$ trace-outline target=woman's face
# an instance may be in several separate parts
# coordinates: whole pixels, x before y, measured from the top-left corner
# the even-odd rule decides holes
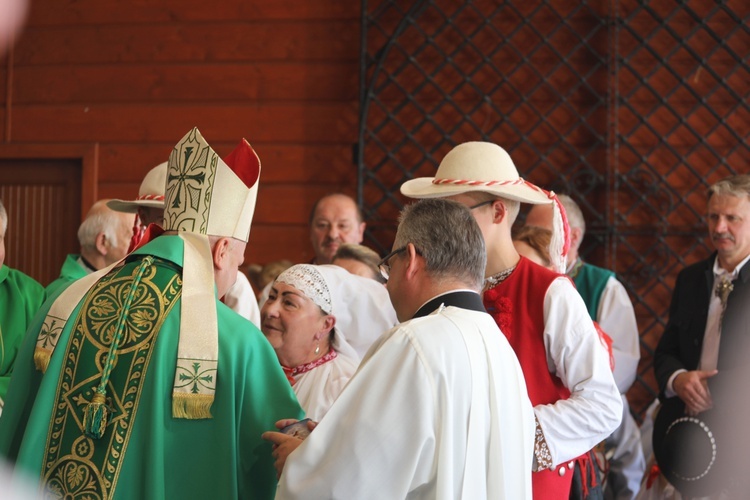
[[[281,364],[290,367],[295,367],[313,360],[320,354],[328,351],[328,333],[335,323],[333,316],[324,314],[314,302],[294,287],[284,283],[277,283],[271,287],[268,299],[261,309],[261,317],[262,331],[276,352]],[[316,356],[315,349],[320,344],[320,352]]]

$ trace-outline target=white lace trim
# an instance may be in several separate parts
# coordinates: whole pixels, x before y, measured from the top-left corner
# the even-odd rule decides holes
[[[334,314],[330,290],[324,278],[314,265],[306,264],[299,264],[291,267],[284,271],[276,278],[276,282],[280,282],[292,286],[300,291],[322,309],[325,314]]]

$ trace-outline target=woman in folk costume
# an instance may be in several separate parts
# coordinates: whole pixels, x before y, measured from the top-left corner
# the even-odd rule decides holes
[[[273,347],[301,405],[309,418],[320,421],[358,367],[360,359],[347,340],[347,335],[355,333],[375,338],[395,325],[397,320],[385,287],[371,279],[353,275],[341,268],[331,265],[318,266],[300,263],[284,271],[276,279],[270,290],[269,297],[262,309],[262,330]]]
[[[0,422],[0,452],[16,463],[16,470],[39,478],[45,497],[120,499],[167,498],[271,498],[275,490],[274,469],[259,434],[284,416],[303,415],[273,352],[258,329],[217,300],[230,287],[243,260],[257,195],[260,163],[256,154],[244,140],[224,163],[195,128],[176,145],[169,159],[163,229],[151,225],[142,245],[122,261],[74,282],[52,303],[46,305],[24,341],[8,398],[8,409]]]

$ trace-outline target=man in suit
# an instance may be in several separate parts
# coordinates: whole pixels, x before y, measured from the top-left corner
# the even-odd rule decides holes
[[[750,267],[746,265],[750,256],[750,175],[737,175],[723,180],[711,186],[708,192],[707,219],[710,239],[716,251],[707,259],[686,268],[678,276],[673,295],[668,323],[656,351],[654,361],[657,380],[663,397],[680,397],[691,414],[698,414],[712,407],[712,400],[707,381],[718,373],[717,368],[726,369],[735,365],[731,352],[741,339],[732,338],[737,332],[746,330],[749,319],[748,307]]]
[[[737,374],[746,362],[748,342],[746,334],[750,323],[750,268],[747,264],[750,259],[750,175],[737,175],[718,182],[708,189],[707,220],[710,239],[716,251],[707,259],[687,267],[678,275],[670,307],[669,320],[654,356],[654,366],[663,405],[662,412],[681,400],[688,415],[703,420],[707,418],[722,420],[734,413],[734,403],[743,399],[736,391],[726,391],[723,387],[737,381]],[[677,488],[688,488],[690,484],[680,484],[679,479],[671,478]],[[654,432],[655,450],[660,461],[656,445],[658,417]],[[721,432],[726,425],[719,425],[712,428]],[[658,464],[666,474],[663,464]],[[721,481],[721,487],[729,482]],[[734,433],[733,442],[739,434]],[[688,455],[695,457],[697,451]],[[703,413],[713,408],[712,413]]]

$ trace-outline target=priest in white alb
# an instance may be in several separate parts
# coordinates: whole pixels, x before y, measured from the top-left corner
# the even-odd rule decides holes
[[[382,261],[381,271],[388,280],[387,289],[401,324],[385,333],[369,350],[356,373],[325,416],[305,440],[274,431],[263,435],[275,444],[273,452],[280,477],[277,498],[334,498],[343,499],[422,498],[426,499],[485,498],[531,499],[531,471],[534,431],[534,416],[517,358],[491,316],[485,312],[479,293],[483,281],[486,256],[481,232],[467,208],[448,200],[423,200],[404,209],[392,252]],[[276,423],[281,428],[290,421]]]

